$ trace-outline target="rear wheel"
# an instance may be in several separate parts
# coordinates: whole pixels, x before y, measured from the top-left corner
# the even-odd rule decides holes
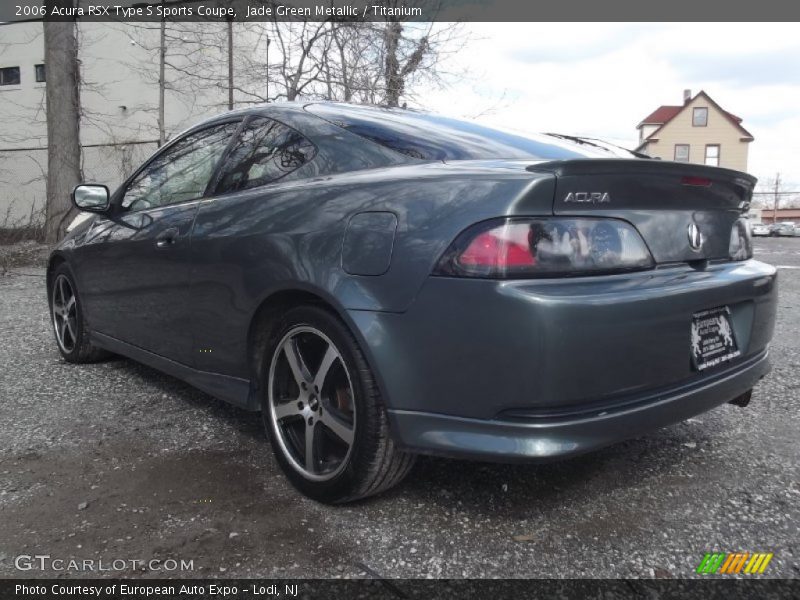
[[[59,351],[66,362],[77,363],[95,362],[108,356],[107,352],[94,346],[89,339],[89,333],[84,316],[80,299],[74,279],[66,263],[62,263],[55,270],[52,276],[52,282],[50,296],[50,304],[51,320]]]
[[[265,367],[266,393],[261,401],[264,422],[278,461],[289,479],[303,493],[318,501],[333,503],[347,502],[382,492],[398,483],[413,467],[414,456],[398,449],[389,435],[385,408],[371,372],[355,339],[338,317],[319,307],[308,306],[291,309],[282,317],[269,342],[268,363]]]

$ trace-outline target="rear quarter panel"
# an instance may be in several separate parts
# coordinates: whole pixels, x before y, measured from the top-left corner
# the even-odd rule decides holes
[[[554,178],[547,174],[533,175],[523,170],[431,163],[373,169],[291,181],[204,201],[197,215],[192,239],[193,263],[193,295],[197,320],[201,323],[196,346],[200,349],[213,349],[213,369],[235,376],[247,376],[245,340],[252,317],[262,302],[275,292],[290,289],[306,290],[321,296],[342,312],[349,310],[402,312],[409,306],[442,253],[458,233],[475,222],[505,214],[551,214]],[[349,275],[342,267],[342,246],[347,224],[354,215],[364,212],[390,212],[398,219],[390,268],[380,276]]]

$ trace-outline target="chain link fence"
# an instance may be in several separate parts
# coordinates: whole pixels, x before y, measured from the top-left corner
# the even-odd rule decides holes
[[[44,225],[46,200],[47,148],[33,148],[0,149],[0,228],[1,238],[11,241],[39,236]],[[87,145],[82,147],[83,181],[106,184],[112,192],[143,162],[159,147],[156,139],[109,144]]]

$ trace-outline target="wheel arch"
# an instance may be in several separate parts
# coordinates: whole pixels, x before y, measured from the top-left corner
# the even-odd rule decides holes
[[[264,297],[255,310],[249,324],[246,337],[248,368],[250,375],[250,391],[248,401],[249,409],[260,410],[260,399],[264,383],[262,366],[266,357],[267,345],[277,316],[291,308],[303,305],[317,306],[330,312],[340,319],[357,342],[363,353],[384,398],[386,393],[380,374],[375,368],[370,350],[359,330],[344,308],[334,297],[319,289],[308,287],[295,286],[275,290]]]
[[[54,271],[62,264],[67,262],[66,256],[59,252],[55,252],[49,257],[46,272],[46,284],[48,299],[48,303],[52,300],[51,296],[52,290],[52,280]]]

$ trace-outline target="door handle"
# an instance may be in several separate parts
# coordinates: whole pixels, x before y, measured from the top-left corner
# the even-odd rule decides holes
[[[156,246],[159,248],[163,248],[168,247],[174,244],[178,236],[179,232],[178,228],[173,228],[167,229],[156,236]]]

